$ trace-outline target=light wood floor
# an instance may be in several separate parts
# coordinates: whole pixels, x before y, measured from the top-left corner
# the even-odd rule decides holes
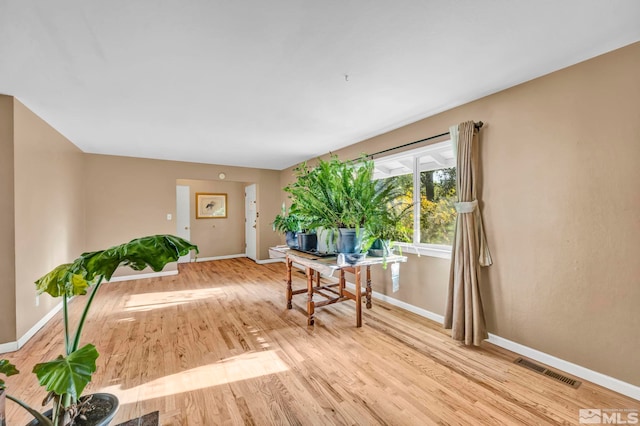
[[[513,364],[516,355],[488,344],[481,349],[464,347],[451,340],[436,323],[375,300],[373,310],[363,310],[363,328],[355,328],[353,301],[316,310],[316,327],[307,327],[304,310],[306,295],[295,296],[293,310],[285,309],[284,264],[258,265],[247,259],[227,260],[180,265],[180,275],[103,285],[96,299],[93,314],[85,330],[85,341],[95,343],[99,351],[98,370],[87,391],[108,391],[120,397],[121,407],[113,425],[158,409],[162,425],[271,424],[313,425],[334,424],[360,425],[495,424],[578,424],[579,408],[639,408],[640,403],[586,382],[577,390]],[[61,352],[59,314],[19,351],[7,355],[23,372],[7,380],[10,392],[36,405],[44,395],[30,371],[35,363],[53,358]],[[7,400],[8,425],[26,424],[28,416]],[[304,275],[295,273],[294,286],[304,287]],[[80,305],[76,299],[71,308],[77,311]]]

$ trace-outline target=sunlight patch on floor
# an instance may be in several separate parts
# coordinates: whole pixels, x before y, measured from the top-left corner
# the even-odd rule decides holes
[[[259,377],[286,371],[289,369],[275,351],[260,351],[247,353],[234,357],[227,358],[218,362],[162,377],[132,388],[122,388],[122,384],[110,386],[100,389],[100,392],[114,393],[122,404],[134,403],[138,401],[164,397],[172,395]]]
[[[162,308],[184,304],[216,296],[222,293],[222,290],[218,288],[206,288],[208,289],[174,291],[164,292],[154,292],[130,295],[125,302],[125,311],[145,311],[158,308]]]

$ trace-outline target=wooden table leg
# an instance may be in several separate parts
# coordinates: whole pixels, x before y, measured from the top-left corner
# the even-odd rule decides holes
[[[314,271],[310,268],[306,266],[307,283],[308,291],[307,309],[308,317],[308,325],[313,327],[314,323],[314,316],[315,306],[313,300],[313,277]]]
[[[368,264],[366,267],[366,306],[368,310],[372,307],[371,298],[372,294],[371,283],[371,278],[370,267]]]
[[[316,286],[319,287],[321,286],[321,273],[319,271],[315,271],[316,277]]]
[[[293,263],[291,259],[287,257],[286,260],[286,266],[287,270],[286,279],[287,288],[286,292],[287,302],[287,309],[292,309],[292,299],[293,295],[292,286],[292,263]]]
[[[361,278],[361,267],[356,265],[355,270],[355,292],[356,314],[356,327],[362,327],[362,301]]]
[[[342,269],[340,269],[339,284],[339,293],[340,297],[344,297],[344,292],[346,280],[345,279],[345,271]]]

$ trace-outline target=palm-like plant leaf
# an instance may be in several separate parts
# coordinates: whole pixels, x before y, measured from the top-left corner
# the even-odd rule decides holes
[[[8,377],[19,373],[19,372],[16,367],[7,360],[6,359],[2,359],[1,361],[0,359],[0,374],[3,374]],[[0,390],[4,389],[5,387],[5,383],[3,379],[0,379]]]
[[[0,362],[0,374],[3,374],[8,377],[19,373],[19,370],[9,361],[5,359],[1,359]]]
[[[88,344],[65,357],[61,356],[52,361],[34,365],[33,371],[36,375],[39,381],[40,385],[45,386],[47,391],[53,392],[57,395],[69,394],[74,401],[79,397],[86,386],[90,382],[92,374],[96,371],[96,360],[98,357],[98,353],[94,345]]]
[[[170,235],[155,235],[136,239],[124,244],[101,251],[88,253],[81,255],[89,280],[102,275],[108,281],[119,265],[128,266],[135,270],[142,270],[148,266],[156,272],[161,271],[167,263],[174,262],[181,256],[185,255],[192,250],[198,251],[198,247],[183,239]]]
[[[54,297],[59,297],[65,294],[69,296],[86,294],[87,288],[91,285],[82,275],[82,270],[75,261],[73,264],[62,264],[55,268],[47,274],[36,281],[36,288],[39,294],[46,292]]]
[[[101,277],[109,280],[120,265],[127,265],[136,270],[141,270],[148,266],[156,272],[162,270],[167,263],[177,261],[179,257],[185,255],[192,250],[198,251],[198,247],[183,239],[170,235],[155,235],[136,239],[126,243],[103,250],[83,254],[71,264],[64,264],[57,267],[35,282],[37,289],[40,293],[45,292],[54,297],[59,297],[65,294],[69,296],[86,294],[87,288]]]

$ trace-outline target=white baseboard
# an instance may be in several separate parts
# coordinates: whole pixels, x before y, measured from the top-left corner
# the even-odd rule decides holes
[[[431,320],[440,324],[444,324],[444,317],[438,314],[432,312],[425,309],[414,306],[402,301],[374,291],[372,293],[374,297],[395,306],[416,314],[427,318]]]
[[[487,341],[495,345],[503,348],[525,357],[542,363],[557,369],[624,395],[640,401],[640,387],[631,384],[564,360],[534,349],[495,335],[490,333]],[[445,321],[443,316],[415,306],[375,291],[372,294],[374,298],[384,301],[392,305],[427,318],[442,325]],[[351,283],[347,283],[347,287],[354,289],[355,285]]]
[[[403,309],[434,321],[440,324],[444,324],[444,317],[438,314],[434,313],[422,308],[420,308],[389,296],[372,290],[372,296],[377,299],[381,300],[392,305]],[[347,281],[345,286],[351,290],[355,290],[355,284]]]
[[[247,257],[246,254],[236,254],[232,255],[228,255],[211,257],[202,258],[198,258],[195,260],[196,262],[213,261],[218,260],[238,258]],[[284,258],[282,259],[274,259],[254,260],[258,264],[266,264],[270,263],[283,262]]]
[[[17,340],[12,342],[9,342],[0,344],[0,354],[6,353],[13,352],[17,351],[19,349]]]
[[[173,270],[171,271],[165,271],[148,273],[119,276],[112,277],[109,281],[105,281],[105,283],[110,283],[122,281],[126,281],[140,279],[160,277],[164,276],[177,275],[179,270]]]
[[[34,336],[46,323],[62,309],[63,304],[61,302],[57,305],[42,318],[21,337],[17,341],[0,344],[0,353],[12,352],[16,351],[26,344],[28,340]]]
[[[201,258],[197,258],[196,257],[195,262],[201,262],[219,260],[237,258],[246,257],[246,254],[242,253],[243,254],[238,254],[228,255],[209,257]]]
[[[258,260],[254,261],[258,264],[265,264],[274,263],[283,262],[286,260],[283,258],[269,258],[271,259]]]
[[[620,380],[586,368],[531,348],[489,333],[488,342],[526,357],[540,362],[562,371],[596,384],[640,401],[640,387],[624,382]]]
[[[240,258],[247,257],[246,254],[234,254],[232,255],[216,256],[214,257],[198,258],[194,261],[200,262],[220,260],[227,259]],[[280,259],[274,259],[254,260],[258,264],[266,264],[270,263],[283,262],[284,258]]]

